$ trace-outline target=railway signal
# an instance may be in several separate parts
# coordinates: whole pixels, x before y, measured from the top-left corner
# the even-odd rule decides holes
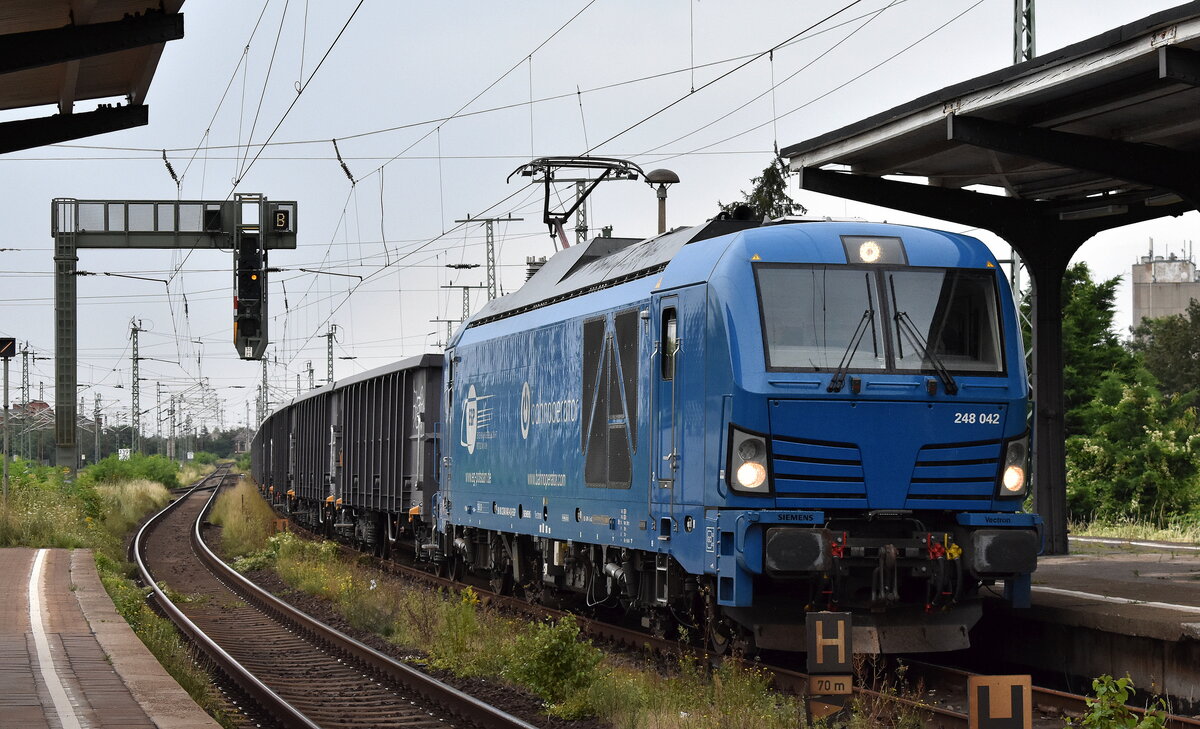
[[[256,360],[261,358],[268,342],[267,330],[266,267],[266,252],[261,246],[261,236],[256,232],[240,232],[234,263],[234,279],[235,285],[233,339],[238,356],[243,359]]]
[[[260,325],[251,337],[239,322],[235,312],[235,344],[239,344],[238,355],[246,359],[260,359],[267,342],[265,326],[267,290],[265,284],[266,250],[297,247],[297,203],[293,201],[270,202],[261,194],[236,194],[233,199],[211,201],[197,200],[81,200],[57,197],[52,203],[51,232],[55,240],[55,323],[57,395],[55,399],[56,463],[72,471],[77,467],[78,445],[74,428],[78,411],[74,397],[77,383],[76,339],[77,305],[76,301],[77,253],[79,249],[211,249],[234,252],[235,280],[243,249],[255,248],[260,254],[261,263],[249,260],[249,267],[260,266],[254,282],[258,285],[256,320]]]

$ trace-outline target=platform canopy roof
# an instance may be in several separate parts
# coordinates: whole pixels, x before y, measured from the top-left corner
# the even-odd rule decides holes
[[[841,165],[855,176],[920,176],[939,189],[983,185],[1001,188],[1008,198],[1040,202],[1036,217],[1065,221],[1110,218],[1084,227],[1093,231],[1195,208],[1200,199],[1196,161],[1200,158],[1200,4],[1193,2],[1156,14],[1014,66],[950,86],[842,128],[785,148],[782,152],[793,170],[803,170],[802,187],[962,222],[951,210],[935,211],[904,197],[907,191],[866,183],[854,194],[852,181],[832,179],[823,166]],[[1001,204],[999,223],[1017,207]],[[981,225],[1004,236],[1003,225]],[[943,203],[962,196],[940,196]],[[889,201],[888,189],[900,196]],[[989,222],[974,217],[972,224]]]
[[[1100,231],[1167,215],[1179,215],[1200,205],[1200,4],[1192,1],[1011,67],[956,84],[858,122],[784,149],[782,153],[806,189],[990,230],[1014,246],[1030,275],[1033,290],[1034,458],[1033,483],[1036,507],[1043,518],[1046,554],[1067,552],[1061,285],[1066,266],[1081,245]],[[975,185],[1001,189],[1003,194],[967,189]]]
[[[165,43],[183,37],[183,18],[178,12],[184,0],[0,0],[0,110],[51,105],[59,107],[56,115],[0,123],[0,153],[8,152],[146,124],[148,115],[145,99]],[[125,102],[78,114],[73,113],[76,101],[123,96]]]

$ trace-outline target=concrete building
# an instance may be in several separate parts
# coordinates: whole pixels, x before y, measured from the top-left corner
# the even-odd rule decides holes
[[[1200,278],[1189,242],[1186,252],[1155,255],[1152,241],[1150,252],[1132,267],[1133,311],[1133,326],[1137,327],[1144,318],[1157,318],[1186,313],[1191,298],[1200,300]]]

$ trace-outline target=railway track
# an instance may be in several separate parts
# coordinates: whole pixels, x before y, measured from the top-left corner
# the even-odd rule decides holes
[[[908,686],[921,685],[925,699],[910,698],[895,686],[875,688],[855,685],[854,693],[862,702],[874,705],[892,705],[909,712],[920,712],[925,718],[924,726],[934,729],[963,729],[968,726],[966,686],[972,672],[919,660],[906,660]],[[638,630],[572,613],[584,633],[595,639],[637,649],[649,649],[665,655],[678,655],[693,649],[674,640],[666,639]],[[1082,717],[1087,711],[1084,696],[1045,687],[1033,686],[1034,727],[1060,729],[1066,717]],[[490,590],[486,580],[479,579],[468,582],[487,601],[499,608],[535,619],[556,619],[566,616],[567,612],[542,605],[535,605],[519,598],[499,594]],[[438,589],[459,590],[466,584],[432,574],[423,569],[392,560],[372,558],[372,564],[383,571]],[[808,675],[780,662],[769,659],[759,664],[774,675],[775,685],[779,690],[799,696],[807,692]],[[1169,729],[1200,729],[1200,720],[1187,716],[1169,715],[1166,724]],[[347,545],[339,545],[344,553],[358,560],[363,554]],[[298,530],[317,538],[322,537],[299,526]],[[895,668],[893,664],[883,669],[884,675]],[[1138,714],[1143,712],[1136,707],[1130,707]]]
[[[218,668],[280,727],[387,727],[426,728],[451,726],[508,729],[534,729],[531,725],[390,658],[322,624],[258,588],[223,563],[200,538],[204,517],[228,474],[220,470],[154,517],[137,533],[132,548],[138,568],[162,610]]]

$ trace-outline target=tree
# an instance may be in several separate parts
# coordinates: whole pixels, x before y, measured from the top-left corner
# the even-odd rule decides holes
[[[1116,289],[1120,276],[1099,282],[1093,281],[1087,262],[1079,262],[1067,269],[1062,282],[1064,382],[1065,425],[1068,436],[1086,432],[1080,417],[1080,409],[1088,405],[1096,396],[1101,382],[1109,373],[1113,373],[1128,382],[1137,368],[1137,358],[1123,346],[1113,328]],[[1031,346],[1027,335],[1025,347]],[[1027,302],[1024,314],[1029,315]]]
[[[1178,394],[1194,391],[1200,388],[1200,302],[1192,298],[1185,313],[1167,317],[1144,320],[1134,331],[1131,347],[1142,354],[1145,366],[1160,381],[1162,390],[1167,393]]]
[[[743,205],[752,208],[757,216],[764,216],[771,219],[798,214],[802,215],[808,212],[806,208],[792,199],[786,189],[786,181],[789,171],[781,158],[775,157],[761,175],[752,179],[753,190],[749,193],[742,191],[743,200],[726,204],[718,203],[723,212],[733,214],[736,208]]]
[[[1098,384],[1096,398],[1077,413],[1085,434],[1073,436],[1067,439],[1067,491],[1069,508],[1075,518],[1149,517],[1155,519],[1184,513],[1200,503],[1200,423],[1187,398],[1160,394],[1154,385],[1152,376],[1142,368],[1128,380],[1115,373],[1107,374]]]

